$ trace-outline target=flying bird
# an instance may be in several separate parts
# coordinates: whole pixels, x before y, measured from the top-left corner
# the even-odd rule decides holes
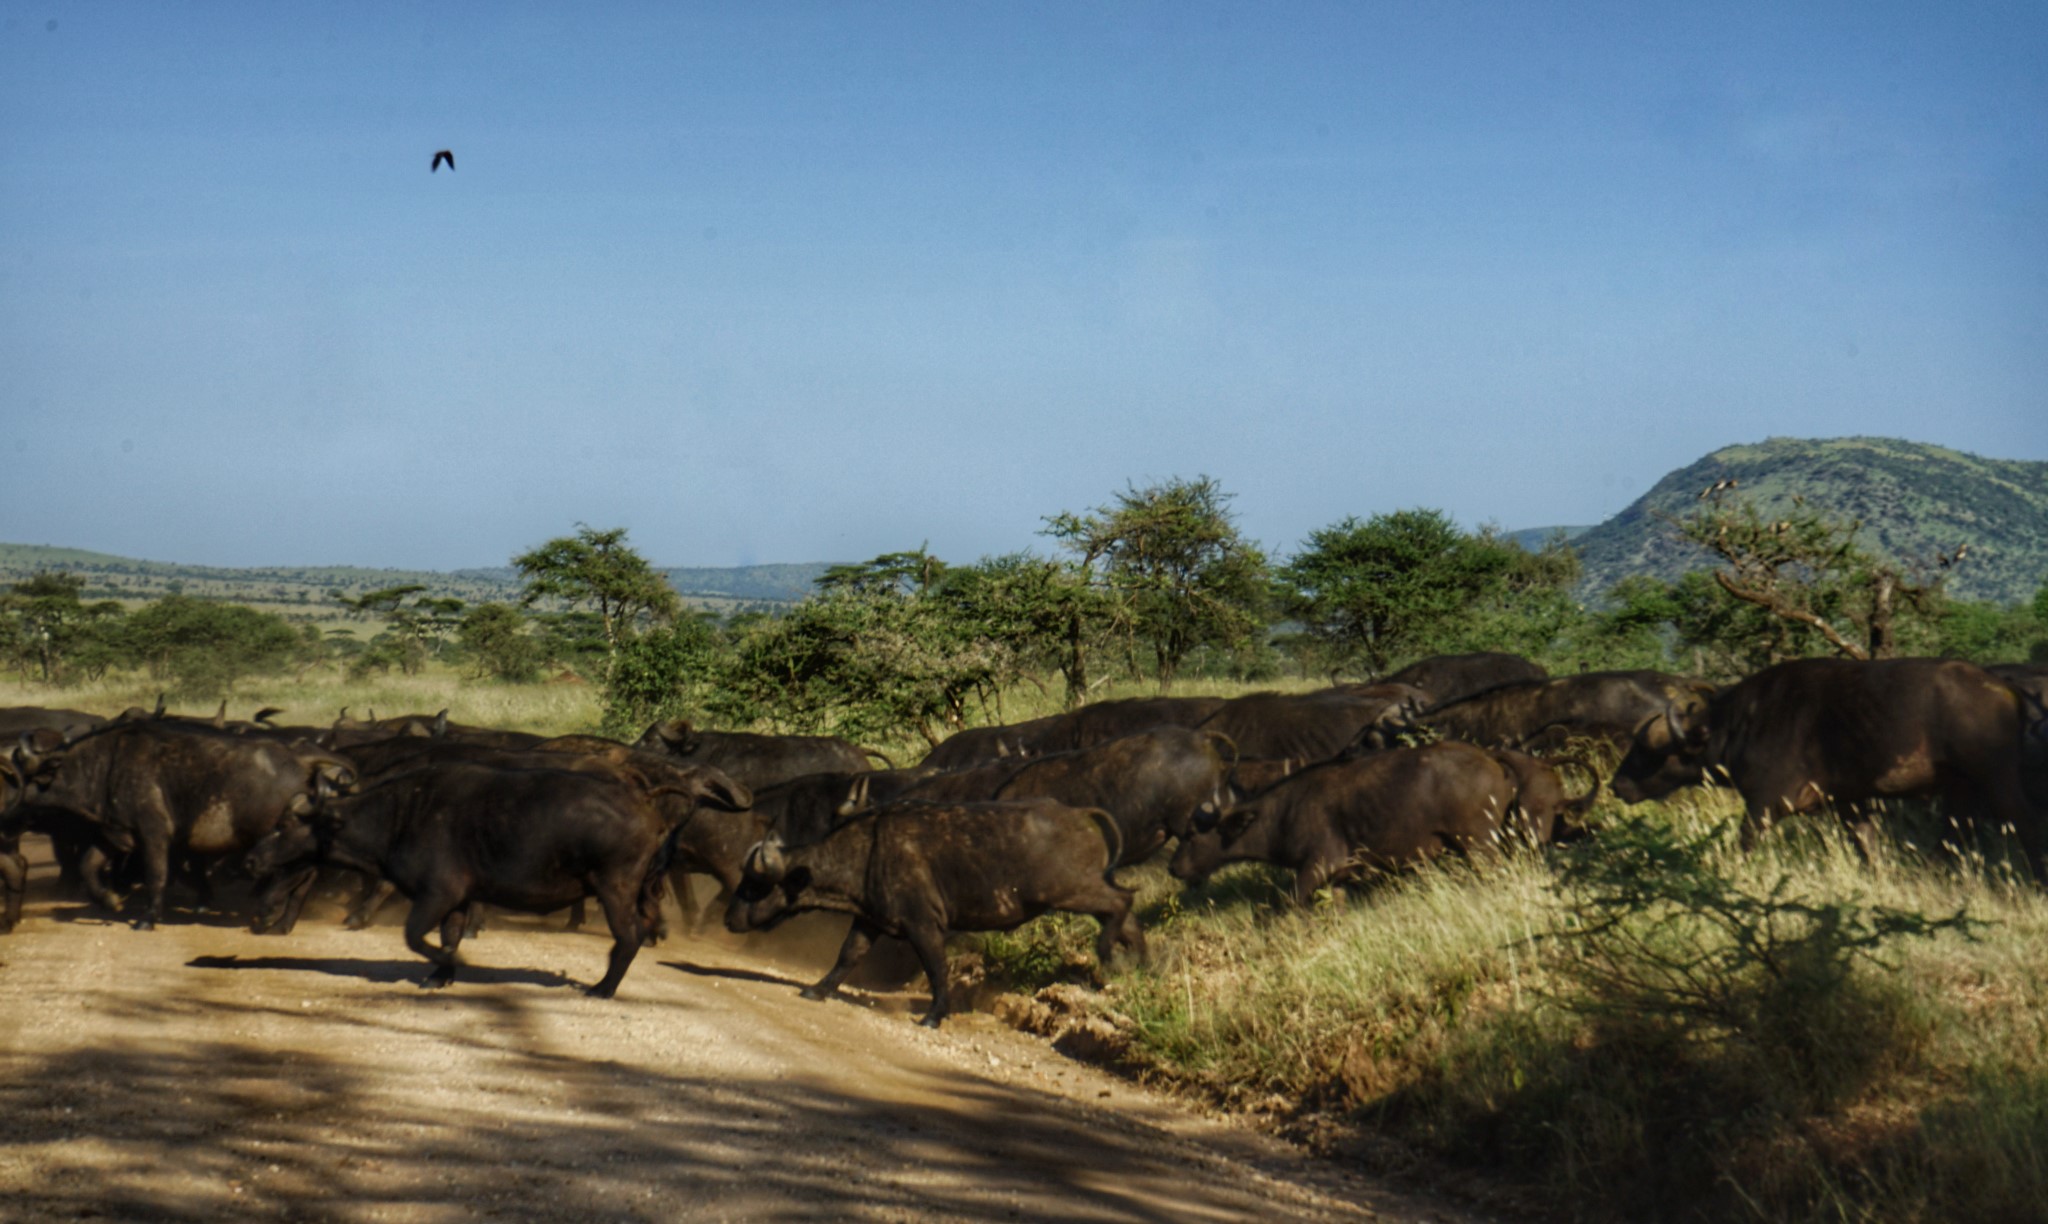
[[[452,151],[446,149],[435,152],[429,173],[438,171],[444,161],[452,172],[455,168],[455,162]]]

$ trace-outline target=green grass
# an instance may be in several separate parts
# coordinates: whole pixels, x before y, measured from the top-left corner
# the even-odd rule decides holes
[[[1577,1219],[2038,1220],[2048,1197],[2048,895],[1976,860],[1957,866],[1901,849],[1870,867],[1825,827],[1803,821],[1747,857],[1728,846],[1712,866],[1747,892],[1826,902],[1845,900],[1942,917],[1962,907],[1985,925],[1974,939],[1953,932],[1895,943],[1824,990],[1781,996],[1759,1039],[1705,1025],[1589,1008],[1570,941],[1536,937],[1566,926],[1574,911],[1552,865],[1531,854],[1496,863],[1436,865],[1303,911],[1286,903],[1279,872],[1245,865],[1185,894],[1154,864],[1121,875],[1141,890],[1154,963],[1117,974],[1097,1005],[1128,1037],[1124,1060],[1221,1103],[1333,1115],[1430,1155],[1522,1186]],[[1063,917],[981,944],[994,973],[1029,987],[1076,977],[1094,924]],[[1734,818],[1731,799],[1702,791],[1650,808],[1654,818],[1691,833]]]

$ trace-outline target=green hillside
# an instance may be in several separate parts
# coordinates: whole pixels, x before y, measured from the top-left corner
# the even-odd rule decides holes
[[[1645,573],[1668,578],[1713,564],[1708,554],[1678,541],[1658,513],[1678,518],[1698,508],[1700,493],[1721,480],[1738,480],[1738,493],[1768,517],[1801,494],[1811,506],[1863,522],[1858,542],[1868,550],[1910,565],[1930,563],[1937,554],[1967,543],[1970,554],[1951,574],[1948,590],[1960,598],[2013,602],[2029,599],[2048,579],[2048,463],[1989,459],[1931,445],[1884,438],[1803,439],[1773,438],[1759,444],[1729,446],[1664,476],[1646,494],[1610,520],[1574,538],[1586,572],[1581,591],[1592,598],[1623,577]]]

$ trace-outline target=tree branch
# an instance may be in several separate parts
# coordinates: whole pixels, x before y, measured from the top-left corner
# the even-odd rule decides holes
[[[1845,638],[1830,624],[1817,614],[1791,606],[1766,593],[1754,591],[1738,586],[1725,570],[1715,570],[1713,577],[1723,589],[1736,598],[1763,608],[1776,616],[1806,624],[1814,628],[1841,653],[1853,659],[1868,661],[1868,653],[1861,647]]]

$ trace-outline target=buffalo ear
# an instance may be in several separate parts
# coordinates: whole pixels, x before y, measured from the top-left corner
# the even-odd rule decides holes
[[[314,798],[302,792],[292,796],[285,809],[285,815],[303,820],[309,818],[316,809],[317,805]]]
[[[706,766],[698,768],[693,787],[696,796],[714,808],[734,812],[748,811],[753,806],[753,794],[748,788],[718,769]]]
[[[355,771],[348,766],[337,762],[324,761],[316,765],[314,772],[315,793],[324,798],[333,797],[344,793],[352,787],[356,780]]]

